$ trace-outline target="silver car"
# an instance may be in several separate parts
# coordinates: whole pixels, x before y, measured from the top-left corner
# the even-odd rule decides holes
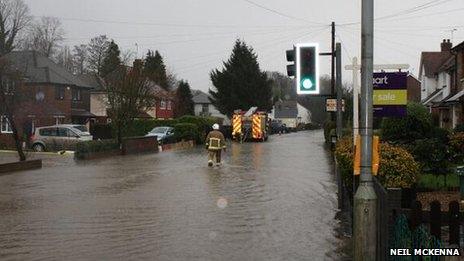
[[[93,139],[93,136],[87,132],[83,132],[71,126],[65,125],[56,125],[54,126],[40,127],[36,128],[34,133],[31,138],[31,146],[33,150],[38,152],[42,151],[53,150],[65,150],[74,149],[76,144],[81,141],[88,141]]]
[[[157,136],[157,139],[160,143],[168,141],[173,138],[174,134],[174,128],[165,126],[159,126],[161,127],[156,127],[152,129],[149,133],[144,136],[149,137]]]

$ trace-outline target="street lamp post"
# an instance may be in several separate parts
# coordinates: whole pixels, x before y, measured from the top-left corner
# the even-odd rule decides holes
[[[354,196],[354,260],[375,260],[376,256],[377,228],[376,230],[376,201],[377,199],[373,185],[372,170],[372,152],[373,120],[373,56],[374,0],[362,0],[362,30],[361,48],[362,52],[361,75],[361,112],[360,116],[361,152],[361,167],[360,184]]]

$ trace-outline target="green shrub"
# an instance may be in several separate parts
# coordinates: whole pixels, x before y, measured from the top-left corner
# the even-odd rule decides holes
[[[336,123],[333,121],[332,121],[329,120],[324,123],[324,132],[325,142],[327,143],[331,143],[331,131],[336,129]]]
[[[450,174],[444,175],[439,175],[439,176],[431,174],[427,174],[421,175],[418,181],[418,188],[422,188],[432,190],[441,190],[451,188],[458,188],[459,186],[459,177],[454,173]]]
[[[387,143],[382,143],[380,146],[380,160],[378,177],[381,183],[386,187],[409,188],[415,184],[419,178],[420,170],[419,164],[415,161],[413,156],[406,150],[398,146],[391,145]]]
[[[450,147],[450,152],[452,160],[456,163],[463,163],[464,161],[464,132],[457,132],[451,135],[450,136],[450,143],[449,141]]]
[[[460,123],[462,124],[459,124],[455,127],[454,132],[464,132],[464,124]]]
[[[429,139],[416,140],[413,150],[413,154],[415,159],[420,162],[421,167],[423,172],[428,173],[444,174],[448,173],[449,167],[449,157],[448,148],[447,144],[443,142],[440,138],[433,138]]]
[[[349,184],[351,188],[353,180],[353,141],[351,137],[345,137],[339,140],[336,145],[335,154],[341,172],[341,176],[345,184]]]
[[[177,141],[186,140],[194,140],[198,143],[201,142],[200,137],[200,133],[199,133],[197,125],[196,125],[192,123],[179,123],[175,125],[174,126],[174,136]]]
[[[395,143],[411,143],[418,139],[422,139],[426,137],[431,137],[432,124],[432,120],[431,116],[426,107],[420,104],[414,103],[408,103],[407,108],[407,116],[403,118],[383,118],[381,125],[381,136],[383,140]]]
[[[217,119],[213,117],[202,117],[196,116],[186,115],[177,119],[178,123],[188,123],[196,125],[198,133],[198,137],[197,142],[199,141],[203,141],[206,137],[207,133],[211,130],[213,124],[218,123]]]
[[[88,141],[80,142],[76,144],[75,157],[79,159],[81,159],[86,156],[85,155],[85,154],[90,153],[102,152],[118,150],[119,149],[119,145],[116,140],[110,139],[112,140],[100,140]]]
[[[398,146],[391,145],[387,143],[382,143],[380,146],[380,157],[379,172],[377,177],[383,186],[387,187],[408,188],[414,185],[417,181],[419,174],[419,165],[408,151]],[[351,186],[353,178],[353,152],[352,137],[345,137],[337,142],[335,153],[341,172],[342,178],[347,185]]]

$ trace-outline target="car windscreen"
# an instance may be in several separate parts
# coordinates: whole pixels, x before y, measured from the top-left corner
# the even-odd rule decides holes
[[[82,132],[88,132],[88,130],[86,126],[84,125],[75,125],[72,127]]]
[[[158,128],[154,128],[151,132],[152,133],[165,133],[167,129],[167,127],[156,127]]]

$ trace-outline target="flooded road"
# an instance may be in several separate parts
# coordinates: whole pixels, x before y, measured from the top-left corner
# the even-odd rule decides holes
[[[191,150],[136,156],[117,157],[76,163],[71,160],[54,163],[48,159],[41,170],[18,173],[0,177],[0,260],[339,260],[337,249],[341,244],[335,231],[339,223],[336,219],[336,186],[332,175],[329,157],[323,146],[323,135],[321,131],[311,131],[272,137],[265,143],[230,144],[224,156],[224,166],[217,168],[207,168],[206,153],[202,147]]]

